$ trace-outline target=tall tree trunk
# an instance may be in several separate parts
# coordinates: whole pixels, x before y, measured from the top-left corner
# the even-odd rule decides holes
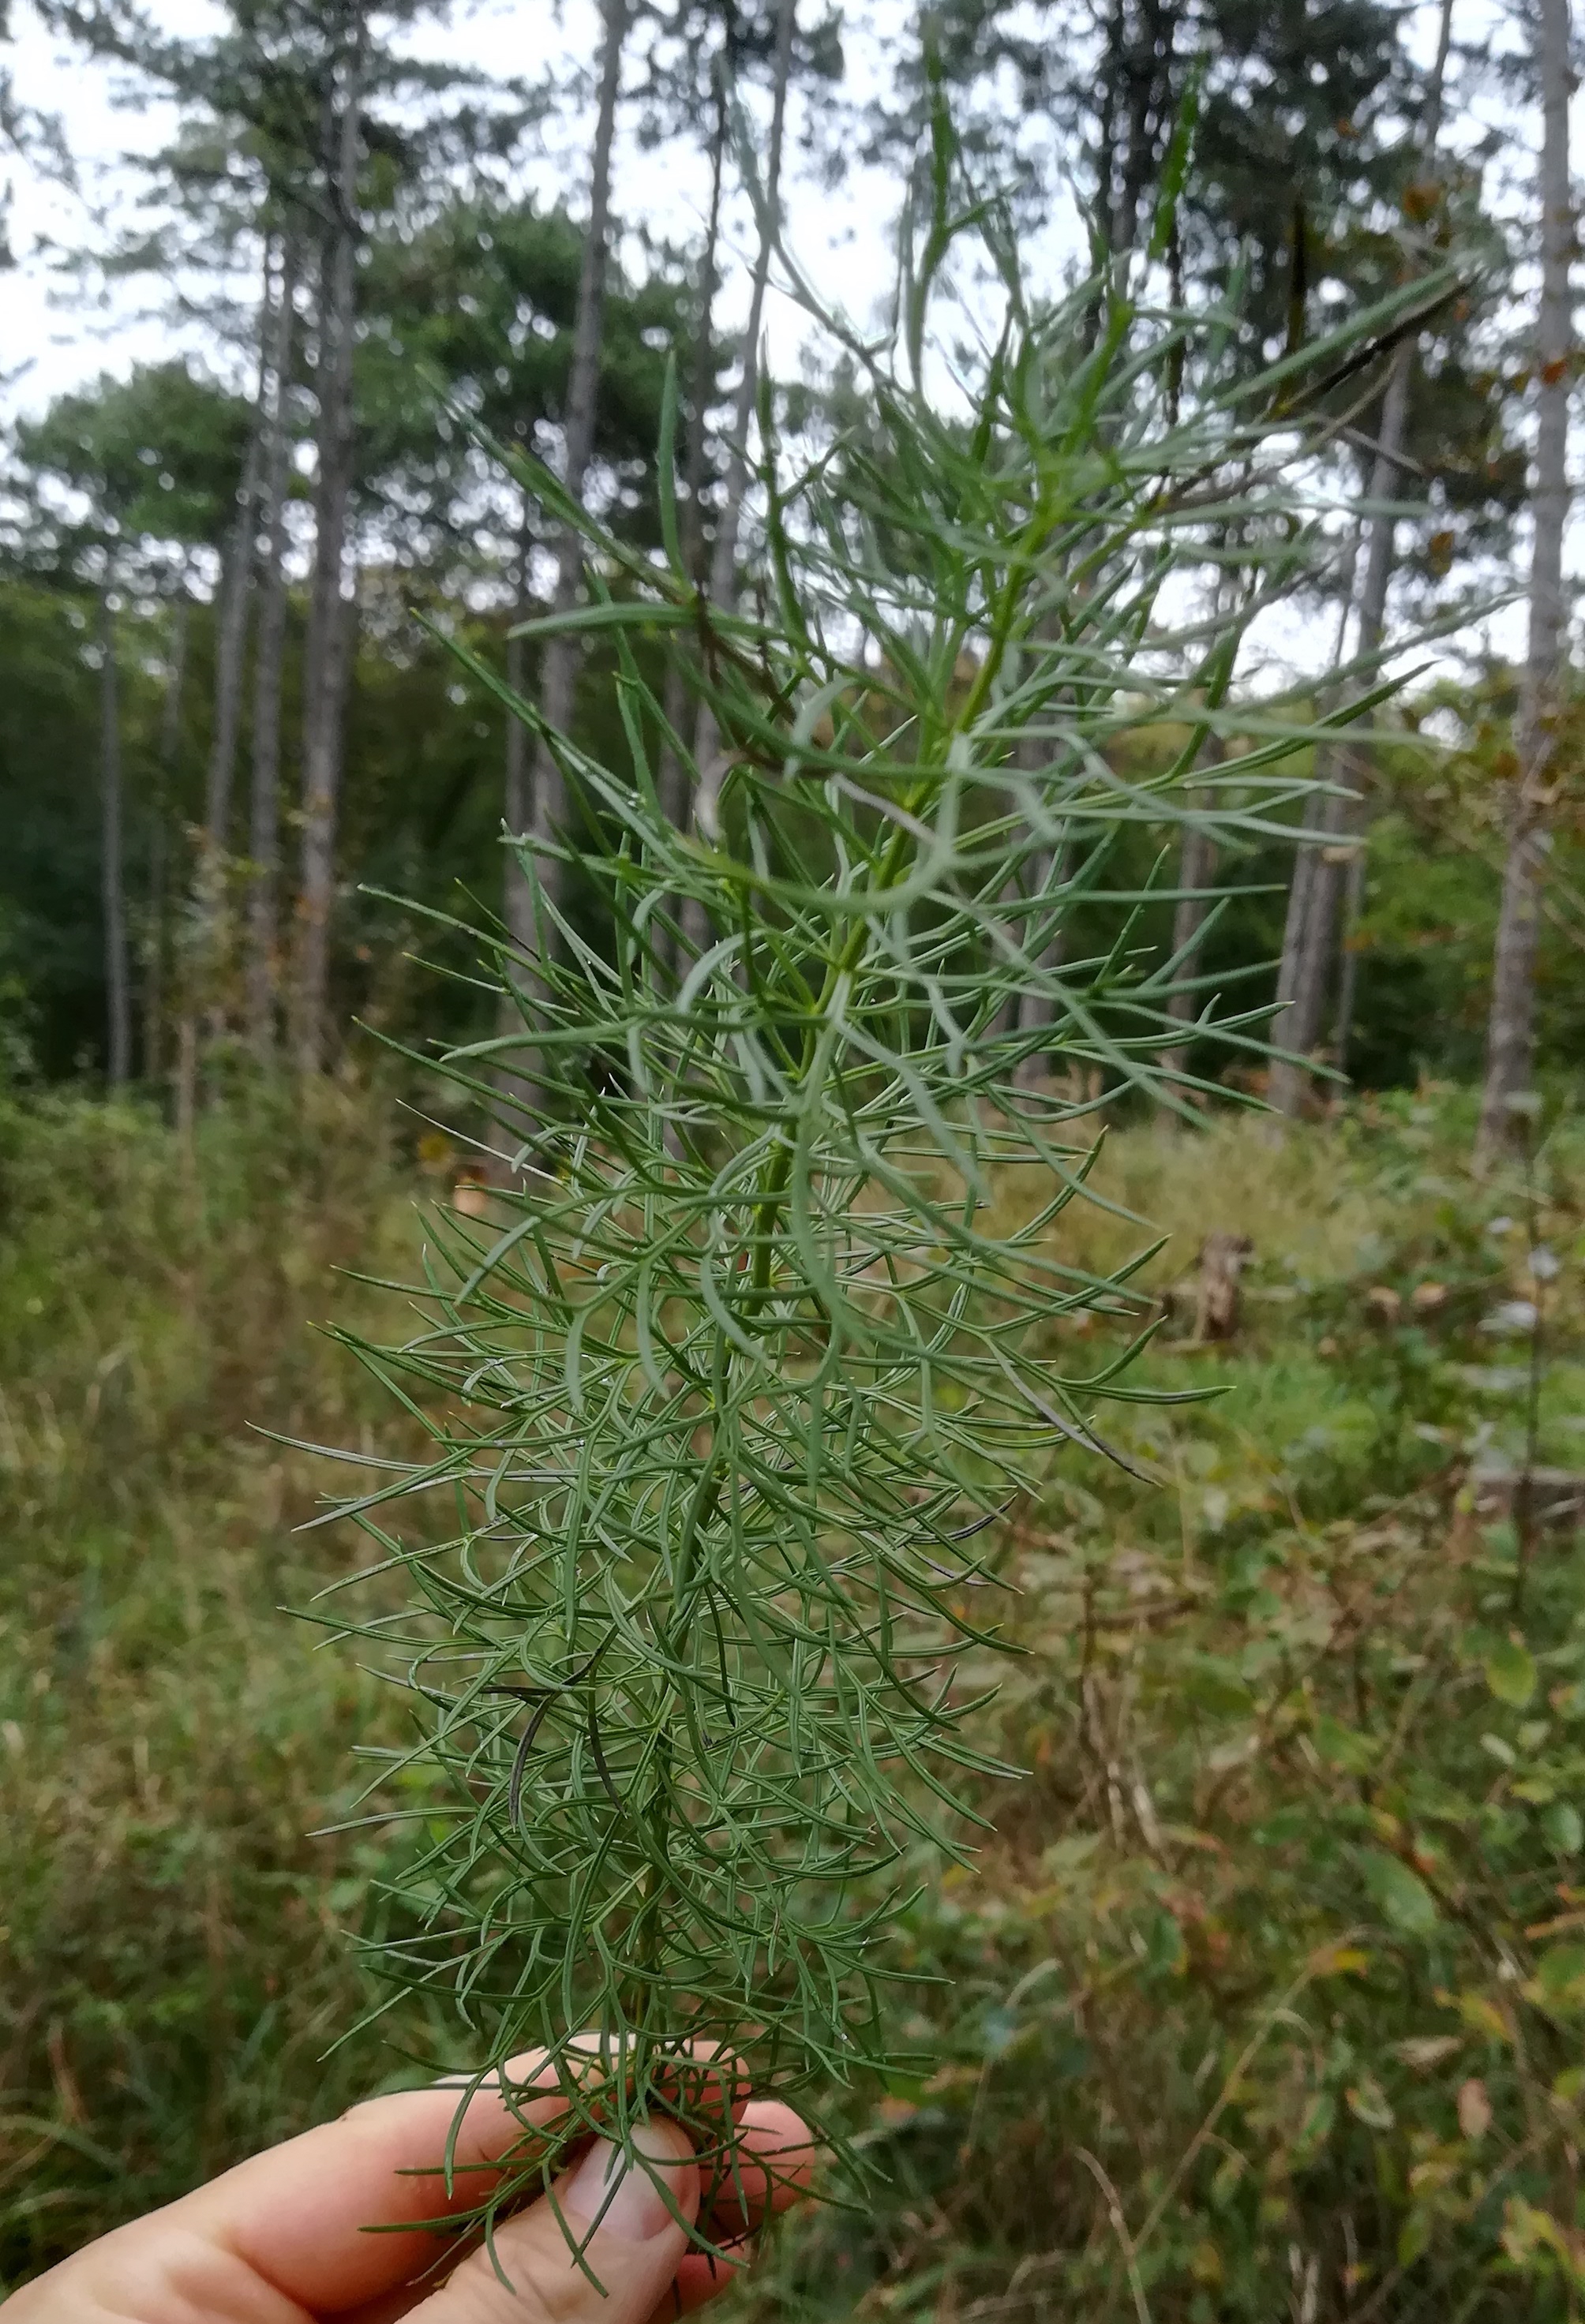
[[[582,253],[564,418],[563,480],[570,495],[580,498],[595,447],[607,281],[610,263],[612,158],[622,64],[633,0],[603,0],[603,47],[590,176],[590,208]],[[522,736],[508,733],[506,768],[507,822],[514,833],[527,836],[540,889],[553,904],[560,902],[564,888],[561,865],[545,851],[561,838],[567,816],[567,788],[561,762],[541,733],[525,769]],[[514,854],[507,853],[504,914],[518,955],[511,979],[532,1001],[537,982],[533,964],[555,940],[550,924],[542,931],[536,914],[533,880]],[[553,732],[570,731],[582,651],[575,635],[552,638],[542,650],[539,687],[541,707]],[[576,605],[582,573],[581,540],[570,526],[559,537],[552,612],[565,614]],[[503,1096],[524,1117],[543,1110],[544,1093],[539,1073],[503,1064],[496,1078]],[[524,677],[521,642],[508,641],[508,681],[520,687]],[[518,1020],[510,992],[503,997],[501,1028],[514,1032]]]
[[[354,0],[346,50],[335,62],[324,123],[326,219],[320,252],[315,383],[318,401],[315,555],[311,583],[304,668],[301,825],[292,1035],[296,1064],[306,1074],[321,1069],[327,1050],[329,943],[346,704],[350,669],[351,625],[346,595],[348,529],[355,451],[353,390],[357,250],[360,225],[357,206],[366,33],[362,0]]]
[[[132,1022],[123,853],[123,799],[118,679],[115,621],[108,579],[101,588],[99,605],[100,682],[101,882],[107,1016],[107,1075],[111,1089],[124,1088],[131,1076]]]
[[[1537,69],[1544,114],[1540,181],[1542,278],[1537,318],[1536,369],[1540,383],[1534,470],[1528,643],[1516,738],[1519,770],[1506,804],[1507,849],[1497,940],[1477,1158],[1484,1166],[1517,1141],[1516,1101],[1529,1093],[1534,1070],[1535,972],[1541,882],[1551,836],[1546,827],[1552,770],[1565,682],[1566,612],[1562,581],[1562,548],[1570,502],[1567,456],[1573,347],[1571,270],[1574,228],[1569,161],[1568,107],[1571,86],[1571,27],[1568,0],[1538,0]]]
[[[532,821],[528,730],[520,719],[508,715],[505,738],[504,818],[506,831],[517,838],[528,834]],[[527,496],[521,501],[517,540],[514,617],[506,641],[505,676],[509,689],[521,697],[526,693],[527,660],[524,640],[516,633],[516,624],[528,616],[533,540]],[[533,959],[539,950],[533,888],[514,851],[504,850],[503,918],[514,947],[524,959]],[[495,1077],[503,1096],[527,1112],[535,1103],[535,1084],[508,1065],[502,1065]],[[496,1027],[502,1038],[522,1035],[522,1015],[512,990],[503,991]]]
[[[1198,1013],[1196,997],[1189,983],[1198,966],[1193,954],[1210,909],[1209,891],[1217,876],[1219,853],[1214,836],[1200,825],[1190,825],[1183,830],[1171,941],[1172,955],[1183,964],[1168,999],[1166,1014],[1173,1022],[1188,1026]],[[1163,1072],[1176,1081],[1188,1071],[1189,1048],[1185,1042],[1163,1053]],[[1210,743],[1204,756],[1208,766],[1220,763],[1224,752],[1219,738]]]
[[[161,720],[159,748],[160,789],[151,807],[147,925],[145,944],[143,1025],[144,1075],[149,1085],[156,1087],[163,1073],[168,934],[167,914],[170,877],[170,824],[173,807],[175,770],[180,750],[181,724],[190,627],[191,603],[185,575],[171,608],[170,644]]]
[[[199,990],[187,994],[187,1007],[202,1010],[211,1039],[224,1031],[222,936],[227,917],[227,880],[247,633],[255,556],[272,324],[274,253],[273,238],[267,236],[259,327],[259,381],[254,417],[237,489],[235,518],[222,556],[220,580],[215,605],[214,709],[207,773],[205,815],[196,880],[197,934],[194,965]]]
[[[250,875],[247,908],[246,1007],[250,1044],[262,1063],[269,1058],[275,1042],[279,939],[279,819],[283,671],[288,603],[285,566],[287,490],[291,445],[291,381],[294,340],[297,247],[290,228],[283,237],[270,356],[270,383],[259,512],[264,545],[260,578],[255,667],[249,835]]]
[[[714,308],[718,287],[719,229],[728,121],[727,78],[718,59],[712,72],[714,109],[709,154],[710,189],[706,235],[700,263],[687,406],[688,438],[684,477],[686,491],[680,528],[683,561],[696,586],[705,586],[706,564],[702,499],[707,470],[707,415],[714,374]],[[682,742],[683,753],[665,746],[659,765],[659,788],[662,807],[675,828],[684,828],[691,809],[691,786],[683,752],[692,750],[693,701],[681,651],[668,658],[663,706],[668,724]]]
[[[1315,791],[1307,798],[1301,823],[1288,897],[1271,1035],[1274,1055],[1269,1070],[1268,1100],[1274,1111],[1295,1119],[1302,1113],[1312,1076],[1303,1062],[1319,1040],[1336,913],[1336,863],[1328,858],[1337,844],[1344,802],[1339,796]],[[1353,528],[1340,578],[1343,604],[1334,647],[1333,668],[1341,664],[1346,650],[1363,527]],[[1318,781],[1326,776],[1329,761],[1324,746],[1316,752],[1314,770]],[[1330,695],[1323,695],[1323,704],[1333,705]]]
[[[760,337],[770,269],[779,231],[782,170],[797,0],[779,0],[771,127],[765,182],[765,198],[740,373],[728,441],[725,487],[711,557],[709,590],[711,604],[728,612],[736,602],[737,543],[749,474],[748,444],[757,391]],[[717,804],[724,776],[718,724],[708,702],[700,707],[694,749],[700,783],[694,807],[695,819],[709,835],[714,828]],[[691,902],[683,912],[684,942],[696,953],[705,948],[709,937],[702,909]]]
[[[711,602],[726,609],[735,602],[737,540],[749,478],[748,445],[758,388],[760,342],[769,274],[780,226],[781,181],[792,49],[796,27],[797,0],[779,0],[771,125],[765,183],[765,207],[755,259],[741,369],[728,447],[728,466],[721,512],[712,551],[709,579]]]
[[[590,210],[582,254],[565,416],[564,483],[574,498],[581,494],[595,444],[606,289],[609,261],[612,153],[624,49],[629,24],[631,0],[604,0],[601,74],[590,179]],[[544,648],[541,683],[542,708],[552,731],[564,733],[570,728],[581,651],[576,637],[555,637]],[[529,827],[536,850],[560,836],[567,816],[566,786],[560,761],[542,737],[535,745]],[[581,543],[576,530],[568,528],[560,540],[552,611],[566,613],[576,604],[582,574]],[[539,856],[540,877],[552,899],[560,896],[559,865],[542,854]]]
[[[1341,963],[1332,1060],[1341,1072],[1351,1037],[1358,977],[1351,937],[1364,896],[1364,842],[1367,814],[1368,761],[1358,749],[1343,750],[1338,770],[1351,796],[1326,800],[1319,808],[1323,843],[1319,856],[1312,847],[1296,865],[1289,918],[1292,948],[1284,943],[1285,1010],[1273,1035],[1282,1047],[1307,1057],[1321,1038],[1333,957]],[[1365,558],[1358,587],[1357,656],[1367,663],[1379,657],[1385,636],[1386,606],[1395,559],[1397,518],[1393,503],[1401,484],[1416,348],[1413,334],[1402,338],[1393,352],[1379,416],[1363,532]],[[1451,32],[1453,0],[1442,0],[1436,52],[1421,132],[1428,170],[1435,171]],[[1302,1110],[1313,1078],[1302,1066],[1280,1061],[1273,1068],[1270,1095],[1276,1110],[1295,1117]]]
[[[504,792],[505,822],[509,832],[520,835],[529,832],[532,818],[528,731],[520,719],[508,717],[505,742]],[[521,503],[516,550],[514,620],[506,642],[505,677],[508,688],[522,697],[526,683],[525,641],[516,633],[516,624],[527,617],[533,540],[526,496]],[[514,854],[508,853],[505,858],[504,917],[514,942],[527,954],[534,951],[535,938],[531,887]]]
[[[1274,1045],[1288,1054],[1273,1058],[1267,1094],[1274,1110],[1295,1120],[1302,1113],[1314,1078],[1308,1063],[1321,1038],[1337,930],[1340,871],[1349,853],[1344,842],[1349,801],[1340,792],[1313,795],[1307,802],[1289,896],[1272,1035]]]
[[[1057,1021],[1056,1000],[1048,992],[1025,989],[1017,998],[1017,1021],[1020,1031],[1047,1031]],[[1043,850],[1033,861],[1031,893],[1037,897],[1066,878],[1069,849]],[[1015,1086],[1038,1089],[1050,1076],[1050,1046],[1035,1050],[1019,1061],[1013,1075]],[[1062,945],[1060,936],[1054,936],[1040,954],[1038,966],[1046,973],[1054,973],[1062,964]]]
[[[214,714],[206,787],[205,844],[218,859],[228,850],[246,655],[246,637],[256,545],[264,387],[261,382],[260,399],[238,487],[236,518],[222,558],[220,583],[216,602]],[[261,339],[266,351],[271,331],[271,309],[267,300],[261,318]]]
[[[222,944],[234,782],[256,537],[272,322],[273,241],[267,238],[259,327],[259,381],[254,415],[237,490],[235,519],[222,553],[215,610],[214,707],[206,783],[204,823],[199,844],[194,882],[194,936],[186,961],[179,1044],[180,1071],[197,1074],[199,1013],[203,1013],[211,1040],[224,1031]],[[178,1115],[184,1119],[196,1108],[196,1089],[184,1086],[178,1097]]]
[[[1407,434],[1416,346],[1413,337],[1404,337],[1395,349],[1382,410],[1371,486],[1372,513],[1359,613],[1358,652],[1367,659],[1378,655],[1384,641],[1387,598],[1396,558],[1396,515],[1391,504],[1403,482],[1402,451]],[[1340,883],[1339,979],[1333,1041],[1334,1062],[1339,1074],[1347,1070],[1358,990],[1358,955],[1354,935],[1364,904],[1366,865],[1365,835],[1368,827],[1370,766],[1364,753],[1354,752],[1346,761],[1357,804],[1344,817],[1344,827],[1355,842]],[[1436,174],[1454,0],[1441,0],[1437,50],[1430,79],[1421,134],[1428,171]]]
[[[1114,255],[1124,255],[1134,248],[1140,228],[1140,213],[1147,189],[1154,181],[1173,115],[1173,75],[1178,11],[1160,5],[1160,0],[1140,0],[1140,22],[1131,46],[1126,46],[1120,60],[1126,89],[1126,134],[1119,196],[1108,219],[1108,240]]]

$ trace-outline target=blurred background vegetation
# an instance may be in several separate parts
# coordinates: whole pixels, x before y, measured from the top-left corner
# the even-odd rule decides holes
[[[1524,1551],[1501,1487],[1530,1446],[1540,1477],[1578,1479],[1584,1355],[1585,1148],[1566,1127],[1530,1163],[1471,1185],[1469,1096],[1431,1084],[1281,1137],[1250,1115],[1197,1132],[1122,1127],[1103,1158],[1102,1191],[1172,1234],[1150,1277],[1173,1306],[1147,1372],[1168,1386],[1228,1384],[1219,1401],[1135,1414],[1123,1443],[1171,1481],[1154,1491],[1099,1462],[1067,1471],[1009,1543],[1010,1620],[1024,1652],[987,1720],[988,1740],[1032,1774],[980,1799],[996,1827],[969,1874],[920,1863],[921,1898],[897,1933],[898,2017],[927,2061],[918,2079],[864,2101],[881,2188],[786,2236],[755,2295],[768,2312],[1222,2316],[1570,2313],[1585,2024],[1585,1584],[1574,1512],[1544,1505]],[[250,1101],[205,1113],[193,1161],[145,1108],[63,1094],[12,1103],[0,1117],[0,1485],[8,1551],[0,1590],[0,1795],[9,1845],[0,2023],[5,2271],[14,2282],[103,2227],[454,2049],[453,2028],[411,2007],[344,2041],[372,1998],[350,1940],[378,1932],[387,1832],[313,1837],[355,1800],[358,1747],[403,1738],[400,1702],[290,1616],[346,1567],[333,1535],[297,1530],[346,1476],[296,1445],[393,1446],[392,1414],[366,1375],[313,1329],[335,1265],[400,1270],[413,1250],[416,1206],[449,1194],[456,1154],[394,1134],[388,1092],[325,1086],[304,1109]],[[1213,1221],[1252,1239],[1236,1338],[1197,1342],[1195,1250]],[[1071,1256],[1110,1263],[1141,1239],[1122,1216],[1086,1211]],[[385,1303],[341,1287],[339,1320]]]
[[[1188,867],[1172,829],[1136,828],[1117,886],[1158,882],[1129,939],[1147,959],[1181,945],[1185,892],[1225,888],[1199,973],[1274,1017],[1285,1075],[1197,1041],[1200,1128],[1117,1110],[1097,1182],[1119,1210],[1064,1213],[1065,1255],[1110,1263],[1159,1226],[1153,1379],[1228,1388],[1219,1401],[1137,1412],[1131,1443],[1167,1484],[1076,1463],[1007,1543],[1020,1660],[986,1727],[1029,1779],[979,1802],[996,1828],[969,1873],[921,1862],[895,2006],[927,2063],[861,2105],[883,2192],[793,2225],[746,2300],[779,2315],[1217,2320],[1576,2317],[1585,2298],[1585,1148],[1571,1112],[1585,1047],[1580,714],[1564,621],[1543,660],[1483,605],[1533,586],[1544,443],[1578,368],[1536,318],[1546,240],[1534,173],[1560,0],[1469,14],[1338,0],[1265,12],[1225,0],[959,0],[915,14],[777,0],[605,0],[577,23],[571,78],[487,76],[412,46],[433,7],[237,0],[180,38],[116,0],[51,0],[40,17],[169,114],[172,134],[72,262],[80,297],[128,280],[178,302],[186,350],[14,408],[0,483],[0,1775],[8,1875],[0,1912],[0,2291],[224,2163],[450,2052],[452,2030],[406,2007],[371,2027],[356,1937],[378,1933],[388,1833],[315,1837],[357,1794],[357,1748],[399,1738],[401,1705],[293,1616],[346,1567],[346,1542],[304,1526],[332,1484],[312,1447],[390,1448],[392,1409],[314,1321],[380,1323],[381,1294],[333,1271],[403,1272],[425,1204],[468,1198],[477,1122],[430,1126],[415,1079],[355,1025],[419,1048],[488,1026],[477,988],[414,968],[412,919],[371,890],[515,923],[498,835],[532,811],[527,742],[440,641],[451,635],[526,693],[568,686],[588,745],[620,748],[601,657],[532,667],[511,625],[577,586],[554,526],[442,420],[420,364],[505,438],[548,456],[635,542],[654,544],[666,364],[675,359],[685,555],[721,597],[754,567],[755,402],[813,445],[867,424],[848,369],[809,348],[763,380],[750,166],[774,185],[785,116],[788,225],[848,168],[910,199],[931,41],[972,162],[1039,235],[1078,184],[1083,209],[1051,271],[1133,254],[1194,69],[1202,84],[1194,168],[1156,295],[1226,310],[1252,362],[1453,251],[1472,288],[1379,365],[1337,453],[1339,501],[1291,622],[1265,648],[1331,699],[1350,654],[1440,623],[1369,756],[1327,767],[1344,810],[1234,862]],[[674,245],[624,208],[623,156],[685,154],[701,189],[697,235]],[[1492,1039],[1495,952],[1522,908],[1534,922],[1518,1062]],[[588,131],[583,184],[565,205],[525,190],[549,122]],[[68,171],[71,128],[2,106],[16,171]],[[1472,1168],[1482,1081],[1520,1102]],[[1099,900],[1074,915],[1076,953],[1116,936]]]

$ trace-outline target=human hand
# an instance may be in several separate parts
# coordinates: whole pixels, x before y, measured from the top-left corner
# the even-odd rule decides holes
[[[599,2215],[580,2269],[548,2200],[542,2198],[498,2226],[493,2241],[501,2273],[477,2249],[437,2285],[444,2242],[415,2223],[468,2212],[489,2191],[488,2166],[522,2142],[524,2124],[542,2126],[560,2111],[553,2096],[508,2107],[488,2084],[468,2104],[454,2148],[454,2195],[448,2200],[440,2172],[459,2103],[456,2089],[443,2086],[375,2098],[331,2123],[258,2155],[162,2210],[107,2235],[11,2297],[7,2324],[490,2324],[512,2318],[559,2324],[669,2324],[726,2290],[734,2270],[694,2248],[660,2190],[642,2166],[619,2172],[617,2150],[598,2141],[557,2185],[561,2214],[579,2238]],[[765,2215],[792,2201],[809,2169],[808,2131],[789,2107],[774,2101],[747,2101],[732,2106],[745,2161],[729,2200],[713,2205],[708,2225],[713,2244],[743,2249]],[[664,2116],[644,2126],[638,2136],[683,2220],[697,2219],[702,2173],[689,2139]]]

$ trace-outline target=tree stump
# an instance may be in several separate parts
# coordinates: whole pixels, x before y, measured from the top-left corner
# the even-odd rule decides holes
[[[1200,1249],[1193,1340],[1200,1344],[1229,1341],[1237,1336],[1241,1322],[1241,1274],[1255,1248],[1249,1236],[1219,1230],[1206,1237]]]

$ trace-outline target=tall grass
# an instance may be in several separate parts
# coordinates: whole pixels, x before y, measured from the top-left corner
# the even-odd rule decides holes
[[[1097,1167],[1100,1192],[1172,1231],[1153,1280],[1170,1287],[1210,1229],[1240,1227],[1256,1240],[1242,1337],[1225,1351],[1194,1350],[1176,1315],[1145,1360],[1164,1384],[1232,1383],[1219,1403],[1126,1414],[1128,1448],[1166,1481],[1150,1489],[1097,1462],[1031,1511],[1009,1547],[1025,1650],[981,1735],[1033,1772],[984,1794],[997,1828],[966,1873],[920,1861],[926,1892],[903,1929],[903,2034],[946,2061],[852,2122],[885,2175],[862,2212],[827,2211],[788,2236],[754,2297],[782,2318],[904,2314],[1212,2324],[1214,2319],[1568,2318],[1578,2307],[1584,2251],[1577,2208],[1585,2020],[1585,1566],[1568,1536],[1542,1536],[1518,1609],[1513,1532],[1469,1506],[1468,1462],[1511,1456],[1523,1440],[1525,1369],[1509,1311],[1533,1292],[1522,1186],[1470,1187],[1450,1106],[1425,1099],[1278,1139],[1262,1120],[1117,1130]],[[0,1116],[0,1798],[8,1868],[0,1969],[0,2284],[435,2054],[444,2034],[410,2017],[336,2049],[366,2002],[352,1939],[379,1926],[376,1845],[311,1839],[355,1790],[354,1740],[401,1739],[388,1698],[290,1617],[355,1554],[327,1532],[293,1533],[340,1473],[258,1433],[358,1445],[374,1419],[363,1376],[311,1323],[375,1296],[329,1285],[338,1264],[379,1271],[443,1178],[392,1149],[370,1100],[343,1090],[306,1120],[260,1106],[209,1118],[191,1165],[148,1115],[66,1102]],[[1553,1146],[1537,1173],[1538,1235],[1562,1264],[1546,1286],[1543,1456],[1578,1463],[1582,1157]],[[1109,1266],[1143,1238],[1125,1216],[1087,1208],[1085,1259]]]
[[[411,1202],[368,1105],[327,1092],[310,1120],[261,1107],[209,1118],[190,1160],[146,1112],[68,1101],[0,1115],[0,1819],[7,1834],[0,1961],[0,2285],[326,2110],[395,2070],[389,2051],[327,2055],[363,2000],[343,1932],[363,1914],[374,1852],[311,1839],[352,1788],[351,1740],[390,1723],[371,1681],[313,1651],[313,1634],[280,1609],[307,1600],[334,1569],[338,1548],[323,1536],[292,1536],[326,1481],[311,1463],[258,1432],[361,1441],[360,1375],[309,1327],[327,1298],[329,1269],[405,1231]]]

